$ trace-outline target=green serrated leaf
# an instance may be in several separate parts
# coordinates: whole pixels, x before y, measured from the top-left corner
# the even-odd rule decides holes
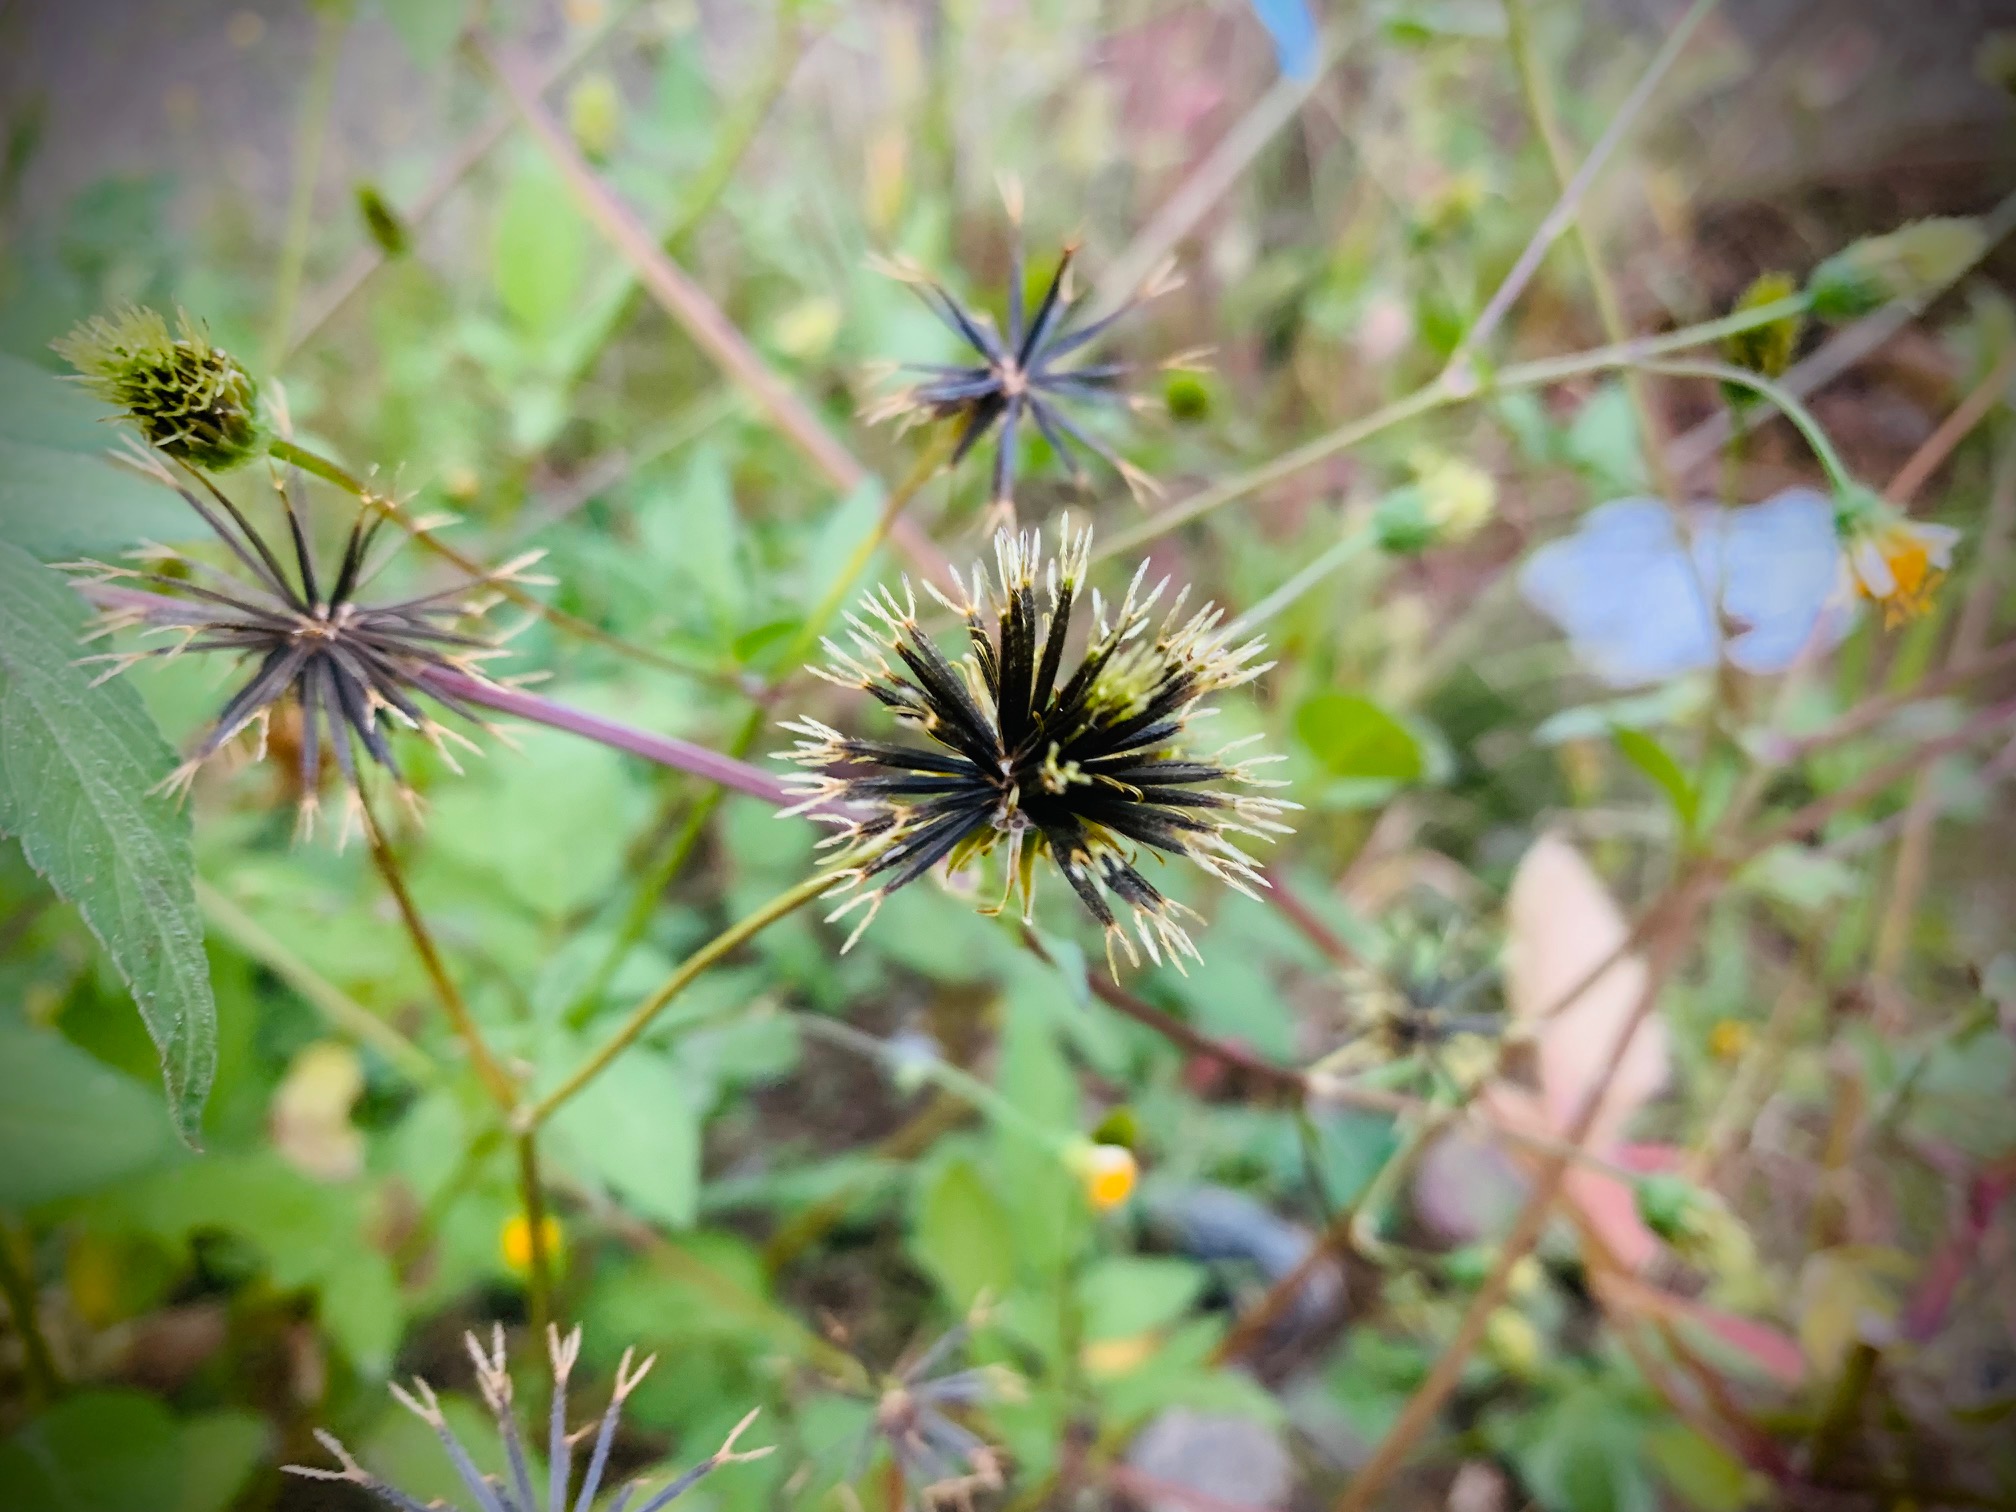
[[[0,1209],[20,1208],[85,1192],[138,1172],[160,1161],[173,1147],[158,1099],[144,1086],[100,1062],[53,1031],[0,1022],[0,1148],[7,1156],[0,1164]]]
[[[194,1146],[216,1059],[215,1005],[204,948],[186,815],[153,792],[175,761],[132,688],[117,681],[94,688],[77,660],[83,608],[62,578],[17,548],[0,542],[0,830],[18,836],[30,864],[79,910],[129,986],[159,1053],[173,1119],[183,1138]]]
[[[1642,730],[1626,727],[1614,727],[1612,737],[1621,754],[1666,793],[1684,833],[1693,834],[1699,818],[1699,795],[1692,782],[1674,757],[1653,737]]]

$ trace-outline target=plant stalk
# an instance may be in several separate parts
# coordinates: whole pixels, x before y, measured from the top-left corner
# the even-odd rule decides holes
[[[515,1124],[521,1130],[537,1129],[580,1092],[647,1030],[654,1019],[676,996],[718,962],[769,926],[830,890],[834,883],[830,874],[815,874],[793,885],[697,949],[634,1009],[622,1025],[556,1088],[516,1115]]]

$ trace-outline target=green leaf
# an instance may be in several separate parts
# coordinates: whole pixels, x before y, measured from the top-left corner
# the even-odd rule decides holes
[[[1611,733],[1619,752],[1666,793],[1684,833],[1692,835],[1699,819],[1699,794],[1678,761],[1653,737],[1642,730],[1626,727],[1615,727]]]
[[[18,836],[30,864],[79,910],[129,986],[160,1055],[172,1116],[184,1139],[194,1145],[215,1067],[215,1007],[204,950],[186,815],[153,792],[175,761],[131,687],[118,680],[95,688],[76,662],[83,609],[62,578],[17,549],[0,542],[0,830]]]
[[[397,1281],[390,1263],[377,1252],[352,1247],[322,1281],[319,1315],[325,1333],[343,1350],[362,1374],[381,1379],[390,1374],[395,1351],[404,1332],[405,1314]]]
[[[565,1143],[575,1167],[603,1182],[643,1216],[674,1228],[689,1228],[695,1220],[700,1182],[700,1109],[687,1076],[666,1057],[646,1048],[632,1047],[555,1116],[553,1128]]]
[[[497,223],[493,251],[493,274],[499,298],[524,335],[536,341],[556,337],[573,308],[583,282],[588,242],[585,226],[558,175],[541,160],[527,159],[507,185]]]
[[[52,1031],[40,1030],[15,1022],[0,1022],[0,1151],[0,1209],[20,1208],[88,1191],[144,1170],[167,1156],[174,1146],[157,1097],[136,1081],[108,1067]]]
[[[162,1404],[137,1391],[92,1391],[71,1396],[23,1428],[0,1451],[0,1508],[8,1512],[159,1512],[176,1504],[176,1490],[183,1482],[187,1451],[174,1421]]]
[[[251,1412],[223,1410],[185,1420],[182,1425],[183,1469],[180,1493],[169,1512],[228,1512],[249,1477],[264,1457],[269,1433],[264,1419]]]
[[[1078,1284],[1086,1338],[1094,1340],[1125,1339],[1170,1325],[1190,1307],[1202,1289],[1205,1278],[1200,1266],[1174,1257],[1118,1256],[1100,1260],[1087,1269]]]
[[[719,446],[696,446],[687,466],[639,501],[643,539],[657,561],[668,564],[677,581],[704,604],[718,629],[730,633],[740,625],[748,598],[741,553],[741,527],[726,460]]]
[[[465,21],[468,0],[380,0],[380,7],[415,63],[428,68],[442,64],[454,46]]]
[[[919,1261],[937,1280],[955,1306],[967,1309],[984,1293],[999,1299],[1013,1282],[1014,1234],[1007,1214],[975,1162],[962,1157],[945,1161],[920,1193],[912,1245]]]
[[[1607,493],[1642,491],[1648,486],[1644,456],[1636,419],[1627,391],[1617,384],[1605,384],[1581,407],[1569,429],[1565,444],[1568,458],[1590,477],[1591,481]]]
[[[1523,1477],[1538,1503],[1550,1512],[1657,1512],[1658,1498],[1644,1465],[1643,1448],[1645,1423],[1628,1402],[1619,1400],[1613,1388],[1593,1383],[1572,1388],[1538,1418],[1525,1420],[1510,1446]]]
[[[16,358],[0,355],[0,539],[45,558],[114,551],[144,538],[170,539],[187,532],[193,518],[175,494],[110,461],[106,454],[119,435],[104,423],[110,417],[104,407],[54,374]]]
[[[1426,768],[1421,746],[1408,728],[1372,700],[1356,694],[1328,692],[1306,699],[1295,712],[1295,733],[1334,777],[1408,782],[1418,779]]]
[[[1672,1491],[1694,1512],[1738,1512],[1753,1502],[1751,1474],[1742,1463],[1683,1423],[1667,1423],[1655,1426],[1646,1435],[1645,1448],[1647,1456]]]

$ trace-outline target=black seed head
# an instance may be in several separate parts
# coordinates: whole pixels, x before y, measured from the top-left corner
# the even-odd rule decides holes
[[[1155,491],[1154,482],[1093,435],[1071,413],[1083,403],[1137,403],[1124,389],[1135,368],[1124,361],[1087,361],[1095,344],[1142,303],[1177,286],[1169,268],[1158,270],[1135,296],[1110,314],[1079,324],[1080,299],[1071,288],[1076,245],[1068,242],[1034,312],[1024,312],[1024,270],[1018,196],[1010,192],[1009,207],[1015,227],[1004,337],[990,316],[968,309],[918,267],[898,262],[878,262],[879,269],[916,289],[927,306],[979,359],[974,364],[903,364],[899,370],[919,375],[919,380],[870,408],[868,418],[957,421],[958,429],[952,460],[954,467],[989,434],[998,432],[989,497],[1000,516],[1011,519],[1019,442],[1031,426],[1083,483],[1082,453],[1095,456],[1118,472],[1138,498]]]
[[[810,718],[785,726],[802,738],[784,758],[809,769],[789,779],[804,801],[790,812],[818,810],[839,828],[835,890],[856,893],[831,916],[866,907],[850,947],[885,897],[943,862],[949,871],[1003,848],[1009,896],[1018,895],[1029,919],[1038,863],[1047,854],[1106,932],[1109,962],[1116,948],[1139,960],[1111,899],[1131,914],[1136,934],[1153,959],[1197,954],[1178,918],[1186,911],[1135,868],[1142,849],[1187,859],[1243,892],[1266,883],[1234,836],[1267,840],[1289,831],[1280,816],[1294,805],[1265,793],[1281,785],[1255,775],[1269,757],[1228,764],[1229,747],[1207,755],[1187,747],[1203,698],[1259,676],[1262,641],[1233,645],[1234,630],[1210,604],[1186,616],[1181,592],[1152,633],[1150,615],[1168,583],[1144,592],[1145,562],[1113,611],[1091,591],[1091,629],[1074,666],[1066,670],[1074,613],[1084,602],[1091,536],[1065,525],[1058,554],[1044,562],[1036,533],[999,532],[994,580],[976,563],[970,585],[954,573],[952,594],[929,592],[965,621],[970,650],[949,661],[920,627],[908,583],[901,600],[884,587],[851,616],[851,649],[825,642],[832,664],[812,670],[838,685],[864,690],[931,743],[919,746],[850,738]]]
[[[98,635],[134,628],[172,643],[102,656],[108,678],[147,658],[209,652],[235,656],[255,669],[227,700],[207,734],[166,786],[186,791],[197,770],[241,731],[253,728],[263,757],[271,715],[290,702],[300,714],[299,779],[304,829],[313,825],[326,756],[353,795],[360,779],[359,751],[406,789],[386,732],[388,720],[421,732],[455,766],[447,742],[475,749],[466,737],[434,720],[426,706],[434,703],[480,727],[481,714],[440,680],[442,673],[473,677],[484,660],[503,654],[496,636],[480,633],[479,620],[494,605],[493,584],[517,580],[538,554],[523,557],[486,576],[403,600],[372,603],[362,597],[391,552],[372,555],[387,515],[362,503],[333,576],[318,565],[302,510],[288,485],[275,480],[288,531],[287,543],[276,550],[229,497],[200,473],[192,474],[205,497],[182,486],[156,462],[157,477],[175,488],[229,550],[230,569],[164,547],[148,548],[138,568],[74,563],[93,578],[92,596],[104,609]]]
[[[229,353],[211,343],[202,328],[185,313],[178,318],[179,335],[172,335],[165,319],[154,310],[135,307],[109,319],[101,317],[80,325],[53,345],[94,394],[122,411],[136,424],[150,445],[192,467],[224,472],[250,461],[262,449],[263,433],[256,416],[256,384]]]

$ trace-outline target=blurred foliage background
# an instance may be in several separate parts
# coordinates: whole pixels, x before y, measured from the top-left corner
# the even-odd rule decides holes
[[[983,1504],[1222,1511],[1312,1506],[1603,1509],[2014,1505],[2016,964],[2007,745],[2005,644],[2016,473],[2003,203],[2016,151],[1997,7],[1733,1],[1709,11],[1582,211],[1627,333],[1716,319],[1774,270],[1794,289],[1839,249],[1923,216],[1987,216],[1991,234],[1915,304],[1797,330],[1794,376],[1851,475],[1964,538],[1927,614],[1894,627],[1844,596],[1826,477],[1801,435],[1699,375],[1586,373],[1429,412],[1162,530],[1157,515],[1437,380],[1559,194],[1533,112],[1552,113],[1569,169],[1603,136],[1685,6],[1494,0],[1080,0],[334,0],[308,5],[0,3],[0,507],[7,541],[49,562],[198,533],[171,496],[99,465],[100,431],[47,346],[81,319],[135,302],[189,310],[284,403],[293,429],[487,562],[542,548],[550,603],[660,662],[533,621],[495,669],[634,727],[762,755],[794,714],[877,734],[863,701],[788,675],[799,632],[926,443],[856,417],[885,388],[875,363],[955,358],[954,340],[870,255],[904,253],[997,313],[1011,253],[1001,180],[1023,186],[1032,282],[1071,238],[1095,302],[1120,298],[1167,253],[1185,281],[1117,331],[1155,411],[1099,430],[1165,490],[1144,509],[1099,470],[1088,493],[1028,439],[1020,518],[1084,515],[1155,564],[1240,612],[1263,606],[1276,668],[1223,705],[1223,737],[1263,734],[1304,808],[1259,902],[1177,875],[1205,960],[1104,980],[1096,932],[1055,885],[1030,940],[935,880],[903,892],[848,955],[813,911],[782,919],[697,982],[542,1139],[555,1315],[585,1328],[576,1392],[600,1401],[626,1346],[659,1355],[616,1444],[625,1472],[695,1463],[753,1406],[772,1457],[713,1475],[689,1499],[719,1508],[879,1505],[923,1490],[882,1470],[873,1381],[985,1302],[955,1362],[1005,1367],[963,1419],[1008,1467]],[[543,1399],[519,1169],[363,847],[295,840],[286,762],[206,771],[188,804],[217,1023],[200,1154],[178,1144],[134,1000],[82,922],[7,840],[0,850],[0,1505],[40,1512],[214,1512],[365,1506],[362,1491],[283,1477],[327,1426],[418,1500],[458,1492],[431,1436],[384,1388],[420,1372],[496,1470],[460,1333],[505,1324],[535,1413]],[[426,814],[395,833],[416,900],[487,1037],[514,1074],[547,1087],[686,954],[813,867],[810,827],[563,731],[516,724],[463,774],[404,746]],[[1604,299],[1565,237],[1482,356],[1508,363],[1603,345]],[[670,260],[859,466],[851,487],[715,361],[653,272]],[[1658,1006],[1531,1255],[1500,1245],[1651,974]],[[1721,582],[1753,603],[1705,642],[1674,527],[1611,509],[1670,480],[1686,499],[1737,506]],[[974,466],[923,487],[874,577],[982,552],[987,489]],[[215,715],[219,671],[190,658],[124,678],[174,745]],[[1060,1153],[1091,1137],[1133,1150],[1139,1190],[1099,1212]],[[1689,871],[1754,778],[1742,866]],[[1392,1431],[1440,1358],[1460,1366],[1422,1424]],[[1543,1010],[1624,948],[1626,958],[1567,1014]],[[1685,927],[1628,927],[1681,892]],[[1196,346],[1215,353],[1200,377],[1153,367]],[[346,503],[315,485],[332,540]]]

